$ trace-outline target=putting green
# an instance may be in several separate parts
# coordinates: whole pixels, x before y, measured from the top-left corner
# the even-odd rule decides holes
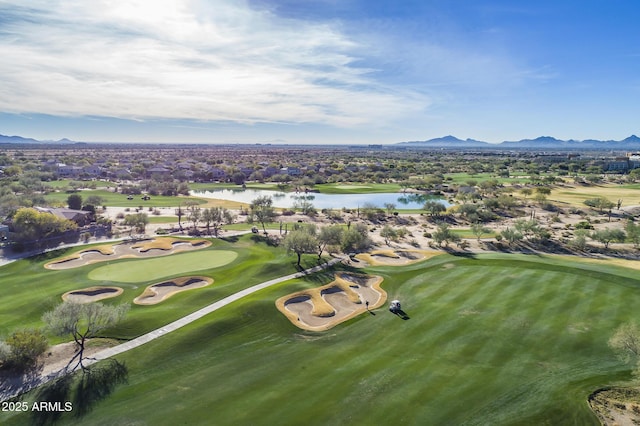
[[[126,262],[121,261],[96,268],[87,275],[90,279],[99,281],[103,280],[130,283],[154,280],[173,275],[189,273],[196,271],[201,271],[226,265],[235,260],[238,255],[235,251],[221,250],[208,250],[161,257]]]

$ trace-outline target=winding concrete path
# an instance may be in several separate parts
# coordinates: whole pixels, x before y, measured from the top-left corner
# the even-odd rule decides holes
[[[346,259],[342,257],[333,259],[326,263],[300,272],[277,278],[258,284],[226,297],[164,326],[122,344],[98,352],[91,357],[85,359],[84,365],[87,366],[112,357],[138,347],[183,327],[209,314],[238,300],[256,292],[285,281],[321,271]],[[64,368],[48,375],[37,377],[16,387],[5,388],[0,385],[0,402],[24,393],[67,373]]]

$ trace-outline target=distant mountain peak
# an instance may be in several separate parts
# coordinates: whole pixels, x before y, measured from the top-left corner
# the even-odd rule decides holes
[[[629,149],[640,150],[640,137],[633,135],[619,141],[610,141],[594,140],[590,139],[581,141],[572,139],[568,140],[563,140],[550,136],[540,136],[533,139],[524,139],[517,141],[506,141],[495,144],[490,144],[486,142],[470,139],[462,140],[452,135],[448,135],[443,137],[422,141],[402,142],[401,144],[409,144],[413,146],[436,148],[450,148],[454,149],[459,148],[486,148],[490,147],[500,149],[500,148],[517,149],[596,149]]]

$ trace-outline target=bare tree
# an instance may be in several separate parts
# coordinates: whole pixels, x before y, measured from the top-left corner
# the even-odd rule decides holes
[[[129,309],[129,304],[113,305],[105,305],[101,303],[94,303],[82,304],[65,301],[53,310],[45,313],[42,318],[51,333],[60,336],[71,336],[76,344],[78,351],[67,364],[67,369],[76,361],[72,371],[80,367],[86,370],[83,362],[85,358],[84,353],[87,339],[95,337],[102,331],[114,326],[124,318]]]

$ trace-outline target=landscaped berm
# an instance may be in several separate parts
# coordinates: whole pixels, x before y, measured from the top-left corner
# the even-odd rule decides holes
[[[135,241],[127,241],[111,244],[102,245],[90,248],[53,261],[45,264],[45,268],[55,270],[67,269],[80,267],[88,264],[127,258],[136,258],[164,256],[180,252],[205,248],[210,246],[211,242],[201,239],[188,240],[169,237],[162,237],[147,240]]]
[[[442,253],[439,252],[433,252],[422,250],[376,250],[368,253],[361,253],[356,255],[357,259],[365,262],[371,265],[388,266],[401,266],[421,261]]]
[[[302,329],[313,331],[323,331],[331,328],[370,309],[374,309],[383,305],[387,297],[386,292],[379,287],[383,280],[380,276],[342,272],[336,274],[333,282],[318,288],[300,291],[280,298],[276,301],[276,306],[293,324]]]
[[[177,293],[188,290],[204,287],[214,283],[212,278],[200,276],[186,276],[172,279],[148,286],[141,295],[134,299],[133,303],[140,305],[150,305],[159,303]]]
[[[62,295],[62,300],[78,303],[89,303],[105,299],[116,297],[123,293],[123,289],[119,287],[94,286],[86,288],[67,292]]]

